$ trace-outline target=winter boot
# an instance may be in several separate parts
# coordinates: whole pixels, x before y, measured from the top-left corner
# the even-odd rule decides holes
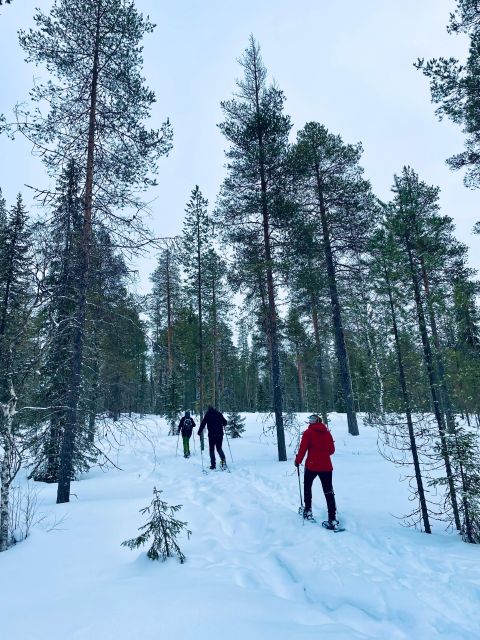
[[[216,465],[210,465],[210,470],[214,470],[216,469]]]
[[[312,510],[304,508],[303,512],[303,516],[304,520],[308,520],[314,522],[315,520],[313,516]]]
[[[335,519],[329,519],[329,520],[322,523],[325,529],[334,530],[338,529],[339,525],[339,521]]]
[[[222,470],[223,468],[223,470],[227,468],[226,460],[224,458],[222,461],[221,459],[220,466]]]

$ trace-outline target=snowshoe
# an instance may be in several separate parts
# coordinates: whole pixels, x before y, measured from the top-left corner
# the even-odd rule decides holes
[[[345,528],[341,527],[339,521],[335,519],[332,520],[322,521],[322,525],[325,529],[330,530],[336,532],[340,532],[345,531]]]
[[[305,509],[303,511],[303,519],[313,523],[317,522],[316,521],[312,513],[312,511],[310,508],[309,510]]]

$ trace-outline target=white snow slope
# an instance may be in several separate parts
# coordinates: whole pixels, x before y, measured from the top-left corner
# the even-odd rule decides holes
[[[151,640],[209,640],[216,638],[256,640],[419,639],[480,639],[480,547],[463,543],[457,535],[445,533],[438,524],[433,535],[402,527],[397,517],[409,511],[407,485],[399,481],[399,471],[377,453],[375,431],[363,426],[360,437],[348,437],[345,416],[332,416],[332,430],[336,443],[334,483],[340,518],[347,529],[343,534],[326,531],[319,524],[303,523],[296,512],[299,504],[298,483],[290,448],[288,463],[278,463],[275,441],[261,436],[261,416],[249,415],[245,437],[230,442],[234,459],[230,474],[218,471],[202,475],[199,450],[188,460],[175,455],[176,437],[168,437],[165,423],[156,417],[145,418],[152,440],[137,438],[125,442],[118,455],[120,470],[94,470],[72,486],[72,502],[55,506],[55,486],[41,486],[41,508],[49,521],[66,516],[61,528],[48,532],[38,526],[27,540],[0,555],[0,639],[5,640]],[[164,491],[163,498],[170,504],[183,504],[179,517],[187,522],[194,535],[180,544],[188,559],[183,566],[174,558],[165,563],[149,561],[144,553],[119,546],[124,539],[134,537],[145,520],[137,511],[151,502],[153,485]],[[313,507],[319,521],[325,517],[324,499],[319,481],[315,480]]]

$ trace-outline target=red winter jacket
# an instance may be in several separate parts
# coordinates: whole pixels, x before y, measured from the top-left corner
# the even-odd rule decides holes
[[[296,463],[301,464],[307,450],[308,453],[305,465],[309,470],[318,472],[321,471],[332,471],[333,467],[330,457],[335,451],[334,441],[330,432],[325,424],[319,422],[311,424],[303,434],[301,440],[300,447],[295,459]]]

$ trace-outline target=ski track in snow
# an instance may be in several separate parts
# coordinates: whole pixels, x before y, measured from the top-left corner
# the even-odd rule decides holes
[[[42,509],[49,518],[67,516],[60,529],[48,533],[37,528],[29,539],[0,556],[0,638],[7,640],[49,640],[56,637],[71,640],[145,640],[156,639],[205,640],[220,635],[230,640],[379,639],[417,639],[480,640],[480,547],[463,544],[457,535],[443,533],[438,524],[432,537],[401,526],[395,516],[408,510],[407,487],[398,481],[398,470],[377,454],[375,432],[363,427],[360,438],[348,437],[345,416],[333,416],[332,432],[336,441],[334,483],[341,521],[348,530],[337,534],[324,530],[320,524],[303,523],[297,512],[299,501],[297,477],[290,450],[288,463],[277,463],[275,442],[261,436],[260,418],[249,415],[246,437],[229,441],[236,461],[230,464],[232,473],[218,471],[202,474],[199,447],[189,460],[175,456],[176,437],[168,437],[166,425],[160,418],[145,418],[152,439],[130,438],[115,459],[123,471],[95,469],[71,487],[75,496],[69,505],[55,505],[55,486],[42,486]],[[183,504],[178,518],[187,522],[194,535],[180,543],[188,561],[182,566],[175,560],[154,564],[143,553],[120,547],[121,541],[134,536],[145,520],[137,511],[150,503],[153,485],[164,491],[163,498],[170,504]],[[313,510],[320,522],[326,515],[320,482],[315,480]],[[204,465],[208,466],[208,452],[204,451]],[[231,455],[226,445],[227,462]]]

